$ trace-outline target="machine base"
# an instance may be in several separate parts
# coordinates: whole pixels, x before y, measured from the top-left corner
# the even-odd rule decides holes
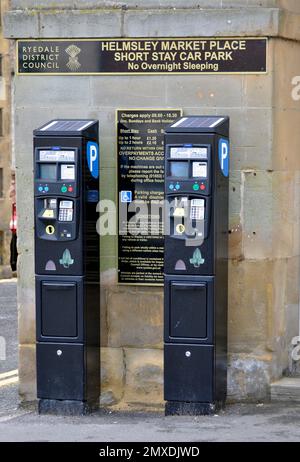
[[[165,405],[165,416],[176,415],[210,415],[214,414],[218,411],[224,407],[224,402],[205,403],[197,402],[185,402],[171,401],[167,401]]]
[[[99,402],[92,402],[69,400],[40,399],[38,402],[38,410],[39,414],[49,414],[71,416],[75,416],[86,415],[98,410],[99,406]]]

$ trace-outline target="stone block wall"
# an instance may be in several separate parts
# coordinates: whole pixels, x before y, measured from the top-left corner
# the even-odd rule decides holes
[[[3,20],[4,14],[8,7],[8,0],[1,1],[0,16],[0,167],[1,171],[0,200],[0,278],[9,278],[12,274],[10,264],[10,247],[11,233],[9,228],[11,215],[12,203],[10,195],[10,189],[11,185],[13,164],[11,156],[11,102],[10,98],[11,94],[11,70],[9,53],[10,51],[10,42],[3,37]]]
[[[288,352],[291,338],[298,334],[299,268],[299,140],[300,104],[291,99],[291,78],[298,74],[299,38],[298,24],[299,2],[271,0],[215,0],[162,2],[157,0],[112,2],[77,1],[45,2],[11,0],[12,11],[6,15],[6,35],[11,38],[72,37],[132,37],[177,36],[269,36],[268,73],[264,75],[69,76],[15,76],[13,84],[15,148],[19,218],[19,285],[20,393],[24,400],[35,399],[35,363],[34,354],[35,332],[34,269],[33,265],[32,130],[52,118],[97,118],[100,122],[101,179],[101,199],[116,199],[116,142],[115,109],[120,108],[182,108],[185,114],[229,114],[231,122],[229,307],[229,398],[233,400],[247,399],[256,400],[268,398],[270,381],[279,377],[288,366]],[[117,237],[104,235],[101,239],[101,321],[102,401],[104,405],[155,407],[162,405],[163,369],[162,349],[163,331],[163,299],[162,288],[117,285]]]

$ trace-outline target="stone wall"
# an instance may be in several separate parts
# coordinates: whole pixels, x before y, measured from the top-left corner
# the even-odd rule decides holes
[[[213,0],[157,1],[85,1],[37,2],[33,0],[11,0],[12,11],[6,15],[6,36],[14,39],[20,37],[62,37],[215,36],[269,36],[268,73],[264,75],[73,76],[15,76],[13,84],[15,144],[19,222],[19,286],[20,392],[24,400],[35,399],[34,355],[35,323],[33,250],[32,145],[32,130],[52,118],[95,118],[100,120],[101,178],[101,198],[116,200],[116,143],[115,110],[121,108],[182,108],[185,114],[229,114],[231,122],[230,219],[229,340],[229,399],[267,399],[270,381],[279,377],[287,367],[289,343],[298,329],[299,191],[299,140],[300,104],[291,99],[291,78],[299,73],[297,66],[300,45],[299,2],[284,0]],[[117,237],[101,237],[101,318],[102,402],[107,405],[158,406],[162,405],[163,364],[162,360],[163,310],[162,288],[118,286],[116,282]]]
[[[9,224],[11,215],[11,204],[10,193],[12,160],[11,157],[11,147],[10,138],[11,134],[10,130],[11,124],[11,110],[10,99],[11,91],[10,87],[11,77],[11,70],[9,53],[10,51],[10,42],[3,37],[3,16],[8,6],[8,0],[1,1],[0,22],[0,53],[1,59],[0,82],[0,122],[1,126],[0,141],[0,169],[2,169],[3,181],[0,193],[0,258],[0,277],[11,277],[10,258],[10,243],[11,233],[9,228]]]

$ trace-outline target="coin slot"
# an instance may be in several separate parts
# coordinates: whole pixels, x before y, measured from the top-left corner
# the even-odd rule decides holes
[[[45,230],[48,235],[50,235],[54,234],[55,230],[54,226],[52,225],[47,225]]]

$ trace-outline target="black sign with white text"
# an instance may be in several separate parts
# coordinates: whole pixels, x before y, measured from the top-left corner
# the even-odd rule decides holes
[[[156,74],[183,73],[187,74],[200,73],[267,73],[267,38],[165,38],[143,39],[138,38],[126,39],[112,39],[75,39],[21,40],[17,41],[18,51],[17,73],[22,75],[31,74],[97,75],[106,74]]]
[[[163,267],[164,241],[162,215],[162,202],[164,198],[164,129],[181,116],[181,110],[124,109],[117,111],[117,138],[119,216],[118,259],[118,283],[157,285],[163,284]]]

